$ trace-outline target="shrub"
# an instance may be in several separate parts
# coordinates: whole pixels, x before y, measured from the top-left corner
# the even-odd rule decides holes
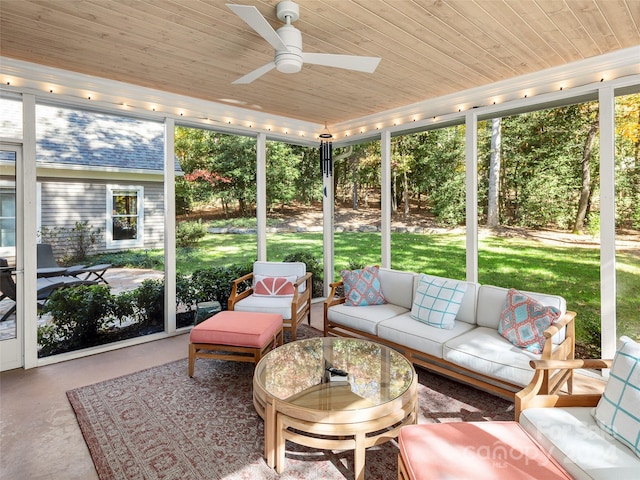
[[[200,218],[196,221],[186,221],[178,223],[176,230],[176,245],[180,247],[188,247],[196,245],[198,241],[206,236],[207,232],[207,227],[202,222]]]
[[[194,290],[194,297],[196,302],[218,301],[224,311],[227,309],[228,300],[231,292],[231,285],[233,280],[249,273],[252,271],[252,265],[241,265],[235,264],[228,266],[223,266],[197,270],[192,275],[191,280]],[[248,286],[244,284],[244,289]]]
[[[114,299],[107,285],[80,285],[69,288],[58,289],[51,294],[43,308],[41,313],[49,313],[52,317],[50,324],[38,329],[38,341],[42,348],[41,353],[45,356],[57,351],[59,342],[64,342],[66,350],[70,350],[92,346],[99,343],[99,332],[115,322],[113,305]]]
[[[100,254],[93,257],[93,263],[107,263],[111,264],[115,267],[130,268],[142,268],[151,269],[163,267],[163,252],[159,250],[150,251],[145,249],[136,251],[135,250]]]
[[[85,259],[99,239],[102,232],[102,228],[94,228],[86,221],[81,222],[76,221],[73,227],[43,227],[39,232],[43,243],[50,243],[54,248],[57,253],[62,255],[64,264]]]
[[[324,275],[323,266],[311,253],[303,251],[298,252],[294,252],[285,256],[283,260],[285,262],[303,262],[306,266],[306,271],[312,273],[312,297],[315,298],[324,296],[323,289],[323,281]]]
[[[164,323],[164,279],[145,279],[138,288],[131,292],[132,299],[135,305],[135,316],[138,322],[143,326],[159,325]]]

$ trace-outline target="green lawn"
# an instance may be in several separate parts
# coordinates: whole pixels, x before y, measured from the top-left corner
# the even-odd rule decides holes
[[[479,283],[562,295],[567,301],[568,309],[577,312],[576,325],[579,339],[585,343],[599,343],[596,333],[600,320],[599,249],[570,246],[549,246],[536,241],[495,236],[482,238],[479,248]],[[414,271],[461,279],[465,278],[465,235],[393,233],[391,237],[392,245],[392,268]],[[256,257],[256,235],[218,234],[206,236],[196,248],[179,249],[177,271],[186,274],[209,266],[252,263]],[[618,333],[640,338],[640,258],[627,254],[619,254],[617,260],[618,284],[617,307]],[[368,265],[380,263],[380,233],[335,233],[335,278],[339,278],[339,269],[348,268],[350,261]],[[300,251],[309,252],[322,262],[322,233],[292,233],[268,235],[268,260],[279,261],[287,254]],[[148,256],[161,259],[162,251],[150,251]]]

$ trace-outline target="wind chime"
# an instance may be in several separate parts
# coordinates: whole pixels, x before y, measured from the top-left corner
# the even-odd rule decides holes
[[[324,132],[319,135],[320,141],[320,145],[319,149],[320,155],[320,166],[322,176],[330,177],[332,174],[332,136],[327,127],[326,122]]]

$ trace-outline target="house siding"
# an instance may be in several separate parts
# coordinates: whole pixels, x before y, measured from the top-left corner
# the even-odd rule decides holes
[[[118,248],[107,248],[106,237],[106,216],[107,202],[106,197],[107,185],[134,185],[144,187],[144,248],[162,248],[164,236],[164,192],[163,185],[155,182],[139,182],[131,183],[90,180],[65,180],[49,178],[42,178],[38,180],[41,184],[41,230],[61,228],[72,228],[76,222],[86,222],[94,229],[101,229],[96,242],[90,249],[90,253],[121,250]],[[65,256],[72,245],[68,239],[59,238],[54,247],[56,256]]]

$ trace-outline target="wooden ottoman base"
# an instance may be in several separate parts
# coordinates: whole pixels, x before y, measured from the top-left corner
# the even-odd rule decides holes
[[[283,343],[282,316],[277,314],[226,311],[220,313],[197,325],[191,331],[190,336],[188,370],[189,377],[193,377],[196,358],[204,358],[224,360],[257,363],[268,351]]]
[[[425,424],[402,427],[399,435],[398,480],[426,480],[459,478],[489,479],[493,480],[517,478],[521,480],[568,480],[572,477],[516,422],[462,422],[458,423]]]

